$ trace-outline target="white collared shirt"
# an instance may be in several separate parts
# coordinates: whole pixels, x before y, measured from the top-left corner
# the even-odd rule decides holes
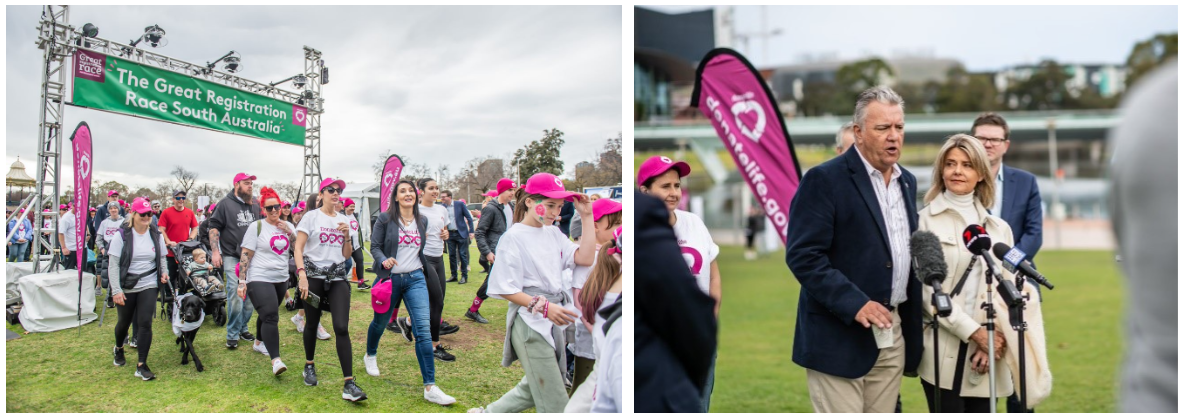
[[[993,205],[990,209],[991,214],[998,217],[1002,217],[1001,213],[1003,202],[1003,194],[1004,178],[1003,180],[1004,165],[1002,164],[996,174],[995,179],[995,193]]]
[[[896,185],[902,173],[900,166],[894,163],[889,184],[892,188],[886,185],[883,173],[872,166],[864,157],[858,148],[858,154],[866,169],[879,203],[886,226],[892,257],[892,290],[890,304],[896,307],[907,300],[906,292],[909,272],[909,238],[910,234],[905,201],[901,188]]]

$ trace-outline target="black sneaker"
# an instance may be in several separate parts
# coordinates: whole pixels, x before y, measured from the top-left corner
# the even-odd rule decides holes
[[[446,322],[442,321],[439,332],[439,335],[446,335],[455,333],[459,331],[459,326],[452,325]]]
[[[358,387],[353,379],[349,380],[346,380],[342,392],[342,398],[349,401],[356,402],[368,399],[367,398],[366,394]]]
[[[137,345],[136,340],[134,336],[129,336],[126,340],[126,345],[127,345],[133,348],[137,348]]]
[[[482,324],[487,324],[490,322],[482,316],[479,312],[475,311],[466,311],[465,317],[475,322]]]
[[[114,301],[113,303],[113,298],[109,295],[106,300],[106,308],[114,308],[115,306]]]
[[[124,366],[126,363],[126,361],[123,348],[117,347],[113,349],[114,357],[114,366]]]
[[[155,375],[151,371],[146,364],[142,365],[138,365],[135,374],[136,378],[141,378],[142,380],[147,381],[155,379]]]
[[[459,280],[458,285],[465,284],[469,281],[468,280],[466,276],[464,276]]]
[[[358,283],[358,287],[357,287],[359,291],[365,291],[371,289],[371,285],[369,285],[364,281],[362,281]]]
[[[452,362],[456,360],[455,356],[447,352],[447,350],[452,349],[441,345],[437,345],[434,350],[434,357],[438,360],[446,362]]]
[[[226,348],[229,349],[233,349],[237,348],[238,344],[238,340],[228,339],[226,341]]]
[[[409,322],[407,317],[403,317],[401,318],[397,318],[397,322],[400,326],[400,328],[405,339],[409,342],[413,342],[414,340],[413,332],[412,327]]]
[[[246,331],[245,331],[240,334],[240,339],[247,341],[255,341],[255,337],[253,335]]]
[[[316,386],[318,383],[316,375],[315,368],[313,364],[305,364],[304,370],[302,375],[304,379],[304,384],[308,386]]]
[[[386,329],[391,332],[398,334],[402,334],[402,331],[399,324],[398,320],[395,322],[391,322],[387,324]]]

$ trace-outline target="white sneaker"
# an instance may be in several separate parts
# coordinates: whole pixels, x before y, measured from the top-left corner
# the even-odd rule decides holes
[[[267,350],[265,345],[261,341],[253,345],[252,349],[266,356],[270,355],[269,354]]]
[[[446,394],[440,390],[439,386],[433,385],[430,390],[425,390],[424,395],[425,399],[431,402],[444,406],[450,405],[456,403],[456,399]]]
[[[272,363],[273,375],[278,376],[287,370],[286,365],[279,359],[274,359]]]
[[[486,413],[485,409],[482,407],[475,407],[468,410],[467,413]]]
[[[317,334],[317,338],[321,340],[329,340],[331,337],[329,333],[319,324],[318,327]]]
[[[377,377],[381,375],[377,365],[377,357],[369,355],[364,355],[364,363],[366,371],[369,375]]]
[[[305,326],[304,318],[301,315],[297,314],[290,319],[296,326],[296,331],[302,334]]]

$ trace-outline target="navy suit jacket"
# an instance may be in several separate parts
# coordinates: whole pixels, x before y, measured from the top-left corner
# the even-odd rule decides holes
[[[464,238],[468,238],[469,234],[474,231],[470,228],[473,224],[472,216],[468,210],[466,204],[456,200],[453,200],[453,217],[459,234]]]
[[[892,257],[886,225],[870,177],[854,146],[841,156],[831,159],[807,172],[790,204],[787,238],[786,262],[800,285],[792,360],[803,367],[831,375],[854,379],[864,376],[872,369],[880,353],[870,329],[855,321],[855,315],[869,300],[889,304],[892,291]],[[922,353],[921,286],[911,269],[907,285],[907,300],[898,306],[906,354],[905,372],[916,372]],[[915,201],[917,186],[916,178],[903,168],[897,184],[904,196],[910,232],[917,230],[918,219]]]
[[[1008,223],[1013,232],[1015,246],[1026,253],[1026,259],[1032,263],[1042,244],[1043,224],[1042,202],[1035,176],[1027,171],[1002,165],[1004,173],[1004,190],[1002,195],[1001,212],[998,216]]]

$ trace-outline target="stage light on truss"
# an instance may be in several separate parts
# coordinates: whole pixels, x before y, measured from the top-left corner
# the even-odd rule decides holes
[[[307,77],[302,74],[293,77],[292,81],[294,85],[297,89],[302,89],[306,85],[307,81]]]
[[[87,23],[83,26],[82,33],[83,37],[93,38],[98,36],[99,32],[99,28],[95,25],[91,23]]]
[[[207,70],[206,73],[209,74],[219,62],[224,62],[224,70],[229,73],[235,73],[241,71],[242,67],[240,54],[233,50],[213,62],[208,62],[206,66]]]
[[[315,97],[315,93],[311,90],[305,90],[302,95],[303,98],[311,100]]]
[[[131,41],[130,46],[135,47],[142,41],[147,41],[153,48],[168,45],[167,37],[165,39],[166,31],[158,25],[154,24],[145,28],[145,32],[138,39]]]

